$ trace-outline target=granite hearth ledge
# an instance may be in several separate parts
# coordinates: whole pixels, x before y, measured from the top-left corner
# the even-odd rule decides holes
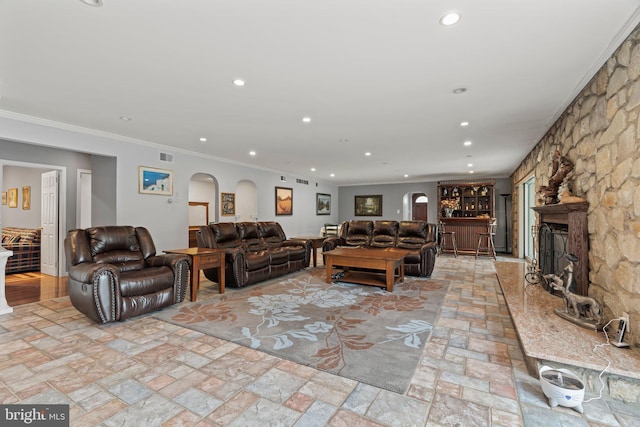
[[[594,352],[594,347],[598,344],[606,344],[604,333],[585,329],[563,319],[554,313],[554,309],[563,307],[563,299],[550,294],[539,285],[528,284],[525,280],[526,266],[525,262],[495,262],[495,268],[508,308],[522,347],[530,374],[537,377],[537,367],[544,362],[565,364],[569,369],[573,367],[594,371],[588,374],[590,385],[597,393],[600,387],[597,376],[607,365],[607,361],[602,354],[611,360],[611,365],[607,371],[608,376],[612,374],[620,377],[630,379],[631,389],[640,390],[640,351],[636,349],[622,349],[611,345],[600,347]],[[618,326],[613,324],[608,329],[611,340]]]

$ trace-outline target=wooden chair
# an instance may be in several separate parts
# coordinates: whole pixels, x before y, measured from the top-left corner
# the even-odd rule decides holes
[[[447,231],[446,226],[444,222],[440,221],[438,225],[438,233],[440,237],[438,247],[438,254],[443,254],[445,251],[454,253],[454,257],[457,257],[458,255],[455,233],[454,231]],[[446,246],[448,242],[449,246]],[[447,243],[447,239],[449,240]]]
[[[494,242],[494,237],[496,233],[497,225],[497,218],[491,218],[486,232],[482,233],[478,233],[478,244],[476,252],[476,258],[480,255],[484,255],[491,256],[496,260],[496,254]],[[486,246],[482,246],[485,238],[486,240]]]
[[[338,226],[337,224],[333,224],[325,223],[324,226],[323,237],[336,236],[338,236]]]

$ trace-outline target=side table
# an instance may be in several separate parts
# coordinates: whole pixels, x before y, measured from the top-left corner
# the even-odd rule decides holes
[[[200,277],[200,271],[204,269],[213,268],[218,268],[218,279],[219,291],[221,294],[225,292],[225,251],[222,249],[216,249],[194,247],[193,248],[166,250],[163,252],[170,253],[187,255],[191,257],[190,275],[191,301],[196,301],[199,287]]]

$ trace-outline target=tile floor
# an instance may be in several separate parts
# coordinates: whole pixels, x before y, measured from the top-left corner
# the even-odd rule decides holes
[[[640,426],[640,406],[609,400],[598,400],[585,404],[584,416],[566,408],[549,408],[536,380],[527,374],[514,330],[497,281],[492,259],[440,256],[432,280],[449,280],[451,285],[439,318],[407,394],[401,395],[319,371],[145,316],[121,323],[97,326],[74,309],[66,297],[14,307],[14,313],[0,316],[0,403],[70,403],[70,426],[466,426]],[[198,299],[217,298],[217,286],[204,279]]]

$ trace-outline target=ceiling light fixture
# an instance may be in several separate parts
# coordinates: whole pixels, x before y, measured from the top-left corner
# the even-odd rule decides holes
[[[467,166],[468,167],[473,167],[473,164],[472,163],[468,163]]]
[[[245,85],[245,81],[241,79],[234,79],[233,82],[234,85],[237,86],[241,87]]]
[[[408,178],[410,176],[408,174],[404,174],[404,178]]]
[[[461,87],[457,88],[456,88],[453,90],[452,91],[453,94],[461,94],[466,92],[467,90],[467,88]]]
[[[309,117],[303,117],[302,120],[304,123],[307,123],[311,122],[311,118]]]
[[[441,25],[446,26],[450,26],[455,24],[459,22],[461,18],[461,14],[458,12],[449,12],[442,16],[440,20],[441,21],[439,21]]]
[[[119,118],[124,121],[131,121],[132,119],[128,117],[122,116]]]
[[[467,121],[462,121],[461,123],[460,121],[460,125],[461,127],[465,127],[469,126],[469,122]]]
[[[203,137],[202,136],[199,140],[201,141],[199,142],[206,142],[207,140],[207,138]]]
[[[462,144],[465,146],[469,146],[472,145],[472,142],[470,141],[466,141]]]
[[[339,142],[344,143],[348,142],[348,139],[340,139]]]
[[[472,174],[475,172],[472,170],[468,172],[470,173],[468,174]]]
[[[371,152],[365,152],[365,156],[371,156]]]
[[[84,3],[90,6],[97,7],[101,7],[103,4],[102,0],[80,0]]]
[[[254,151],[250,151],[249,154],[251,156],[255,156],[256,154],[256,152]]]
[[[331,172],[330,177],[335,177],[335,175],[336,174],[332,173]]]
[[[317,171],[316,170],[316,168],[312,167],[310,170],[313,172]]]

